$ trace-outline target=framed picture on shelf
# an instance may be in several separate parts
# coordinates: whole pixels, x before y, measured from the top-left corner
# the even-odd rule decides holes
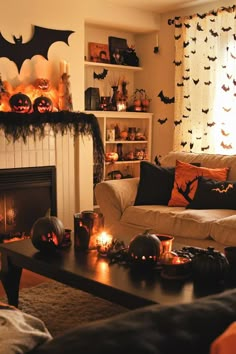
[[[123,65],[124,63],[124,52],[128,50],[127,40],[122,38],[114,37],[110,36],[108,37],[109,47],[110,57],[110,61],[112,64]]]
[[[108,63],[110,63],[110,59],[109,50],[108,44],[104,44],[100,43],[89,42],[88,44],[89,54],[89,60],[93,62]]]

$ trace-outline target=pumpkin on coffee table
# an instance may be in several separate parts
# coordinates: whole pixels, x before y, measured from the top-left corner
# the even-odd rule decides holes
[[[54,216],[46,216],[40,218],[36,220],[32,227],[31,232],[31,240],[35,248],[41,251],[47,252],[50,251],[55,251],[62,243],[64,236],[64,232],[65,232],[63,224],[61,220]]]
[[[151,234],[148,230],[143,233],[144,234],[139,234],[133,237],[130,242],[128,248],[128,252],[129,258],[133,264],[137,265],[154,266],[156,265],[158,261],[162,251],[162,245],[160,240],[156,234]]]

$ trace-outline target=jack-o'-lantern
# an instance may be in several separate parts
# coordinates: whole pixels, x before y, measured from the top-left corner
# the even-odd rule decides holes
[[[26,95],[23,93],[19,92],[17,93],[12,95],[9,100],[9,103],[12,111],[18,113],[30,113],[30,112],[32,108],[32,104],[30,98]]]
[[[33,110],[36,112],[42,113],[51,112],[53,111],[53,104],[50,98],[47,97],[42,95],[43,96],[37,97],[34,101],[33,106]]]
[[[65,232],[63,224],[61,220],[54,216],[46,216],[40,218],[36,220],[32,227],[30,237],[31,235],[31,240],[35,248],[41,251],[47,252],[54,251],[62,244],[64,237],[64,232]]]
[[[112,162],[117,161],[119,157],[118,153],[114,152],[108,152],[105,154],[105,158],[106,162]]]
[[[162,245],[160,240],[156,234],[151,234],[148,230],[143,233],[144,234],[139,234],[133,237],[130,242],[128,248],[128,253],[129,257],[133,264],[138,265],[152,266],[156,265],[162,252]]]
[[[220,282],[224,281],[227,276],[229,269],[229,265],[228,261],[226,257],[223,253],[214,250],[214,248],[208,247],[205,251],[201,253],[201,252],[195,255],[192,261],[192,265],[193,279],[195,283],[200,284],[204,283],[209,285],[212,284],[216,284]]]

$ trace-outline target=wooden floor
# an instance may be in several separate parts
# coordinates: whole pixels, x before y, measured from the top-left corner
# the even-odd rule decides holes
[[[37,274],[24,269],[23,270],[20,284],[20,288],[25,288],[34,286],[38,284],[49,280],[49,279]],[[3,288],[1,281],[0,283],[0,297],[5,296],[5,292]]]

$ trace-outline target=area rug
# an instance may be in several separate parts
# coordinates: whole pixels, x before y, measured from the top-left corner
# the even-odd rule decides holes
[[[128,311],[128,309],[113,303],[94,296],[90,294],[54,281],[49,281],[30,288],[25,288],[20,290],[19,303],[19,309],[25,312],[42,319],[53,337],[61,334],[67,330],[81,324],[106,318]],[[7,302],[6,298],[0,298],[0,301]]]

